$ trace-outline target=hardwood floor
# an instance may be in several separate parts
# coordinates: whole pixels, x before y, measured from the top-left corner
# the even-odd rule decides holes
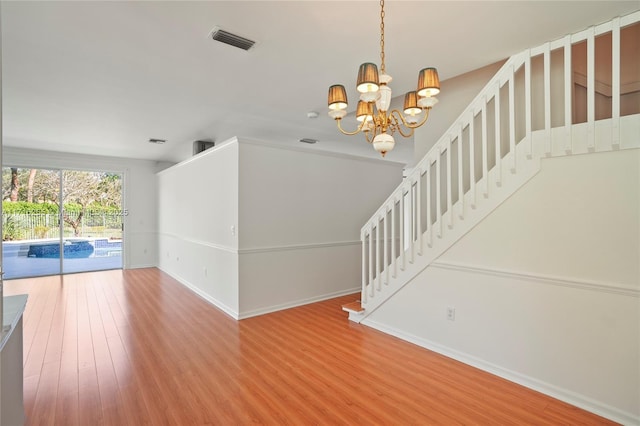
[[[605,419],[377,331],[348,321],[340,306],[355,299],[353,295],[236,322],[155,268],[125,271],[111,271],[20,280],[5,281],[5,294],[30,294],[24,321],[24,390],[27,425],[152,425],[331,424],[384,424],[395,425],[422,424],[609,424]]]

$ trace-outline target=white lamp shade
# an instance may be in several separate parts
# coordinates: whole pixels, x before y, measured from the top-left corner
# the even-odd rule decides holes
[[[412,115],[406,114],[404,117],[405,121],[409,124],[414,124],[418,123],[419,119],[419,115]]]
[[[339,109],[341,110],[330,110],[328,113],[329,116],[334,119],[341,119],[347,115],[347,111],[343,109]]]
[[[377,98],[379,95],[379,91],[375,91],[377,92],[371,92],[361,93],[360,96],[360,100],[364,101],[365,102],[375,102]]]
[[[431,108],[437,104],[438,100],[437,98],[433,97],[423,97],[418,100],[418,106],[422,108]]]

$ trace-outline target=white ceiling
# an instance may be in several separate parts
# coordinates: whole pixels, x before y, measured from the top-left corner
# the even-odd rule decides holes
[[[311,148],[376,157],[375,151],[359,137],[341,137],[326,112],[326,94],[330,84],[344,83],[355,107],[355,79],[360,62],[379,62],[379,7],[377,1],[262,1],[18,2],[2,1],[2,88],[4,145],[9,146],[179,162],[190,154],[192,141],[209,138],[220,142],[235,135],[300,146],[302,136],[321,140]],[[520,51],[638,9],[639,1],[386,1],[385,37],[387,71],[395,78],[392,87],[397,96],[414,87],[419,69],[428,66],[438,67],[441,81],[495,62]],[[208,39],[214,25],[257,41],[256,47],[246,52]],[[147,142],[149,138],[167,139],[166,145],[155,145]],[[318,111],[321,116],[313,121],[306,117],[308,111]]]

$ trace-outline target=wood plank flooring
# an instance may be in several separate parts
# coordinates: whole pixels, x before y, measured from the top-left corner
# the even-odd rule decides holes
[[[340,306],[355,299],[353,295],[236,322],[160,271],[154,268],[124,271],[110,271],[5,281],[5,294],[30,294],[24,320],[24,395],[28,425],[299,425],[520,424],[609,424],[605,419],[377,331],[348,321]]]

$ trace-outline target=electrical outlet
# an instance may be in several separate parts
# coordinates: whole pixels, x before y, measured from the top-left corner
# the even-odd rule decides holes
[[[447,316],[447,319],[451,321],[455,321],[455,308],[453,307],[447,307],[447,313],[446,311]]]

